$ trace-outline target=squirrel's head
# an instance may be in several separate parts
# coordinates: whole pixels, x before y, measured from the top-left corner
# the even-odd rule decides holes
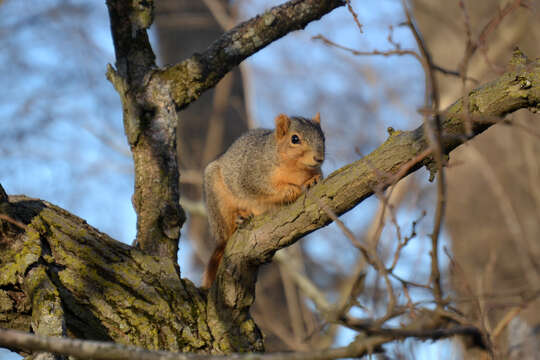
[[[311,119],[296,116],[292,117],[282,114],[278,115],[275,119],[275,134],[278,147],[278,153],[283,160],[290,161],[294,161],[299,165],[307,169],[316,170],[320,169],[325,157],[325,139],[320,124],[320,114],[318,113]]]

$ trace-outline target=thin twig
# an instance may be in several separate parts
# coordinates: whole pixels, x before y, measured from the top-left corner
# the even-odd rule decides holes
[[[416,237],[416,226],[419,221],[426,215],[426,212],[423,212],[420,218],[414,221],[413,220],[412,226],[411,233],[408,237],[407,235],[403,240],[399,239],[398,240],[398,245],[396,250],[394,254],[394,258],[391,265],[388,269],[389,272],[392,272],[397,264],[398,261],[401,256],[401,251],[408,245],[409,241],[415,237]]]
[[[322,210],[326,212],[329,217],[334,221],[345,235],[351,240],[352,244],[362,252],[368,262],[372,263],[370,256],[370,249],[358,240],[352,232],[338,217],[334,212],[319,199],[317,199],[319,205]]]
[[[494,338],[498,337],[510,322],[510,321],[518,315],[523,309],[520,307],[515,307],[508,311],[499,322],[496,326],[492,333],[492,335]]]
[[[411,30],[418,46],[423,59],[422,63],[426,74],[426,86],[425,107],[432,109],[434,115],[432,120],[426,113],[424,121],[426,136],[433,151],[433,155],[437,165],[438,178],[437,187],[437,203],[434,218],[434,224],[431,236],[432,240],[431,261],[431,273],[430,278],[433,283],[434,295],[438,307],[443,307],[443,295],[441,283],[441,277],[438,258],[438,242],[443,222],[446,202],[446,188],[443,164],[442,145],[442,128],[439,110],[440,98],[437,80],[434,74],[432,56],[428,50],[422,35],[413,18],[404,0],[402,0],[403,7],[407,20],[407,24]]]
[[[499,9],[497,13],[491,20],[483,29],[480,34],[477,41],[477,47],[479,47],[481,51],[486,63],[494,72],[499,73],[503,70],[495,66],[490,60],[487,53],[488,50],[487,41],[488,36],[497,28],[504,18],[510,14],[516,9],[520,7],[525,2],[522,0],[515,0],[507,4],[503,9]]]
[[[359,21],[357,13],[354,10],[351,5],[350,0],[346,0],[347,2],[347,7],[352,16],[356,24],[359,29],[360,33],[363,33],[362,25]]]
[[[331,349],[302,352],[274,353],[270,354],[254,353],[221,355],[193,354],[159,351],[154,351],[112,343],[32,335],[21,331],[0,329],[0,345],[11,348],[37,352],[42,351],[57,353],[83,359],[108,360],[121,360],[125,359],[136,360],[241,360],[245,359],[254,360],[327,360],[343,358],[360,357],[367,354],[372,353],[382,345],[395,340],[392,336],[376,336],[365,339],[361,338],[344,347]],[[411,333],[412,337],[417,335],[428,338],[430,334],[426,333]],[[444,337],[455,335],[455,331],[445,332]],[[434,329],[433,336],[439,338],[440,331]],[[397,334],[398,338],[405,338],[407,334]]]
[[[378,55],[387,57],[388,56],[397,55],[401,56],[406,55],[410,55],[416,58],[421,61],[420,55],[413,50],[407,50],[397,49],[385,51],[376,50],[370,51],[359,51],[336,43],[330,40],[323,35],[319,34],[311,38],[314,40],[321,40],[324,44],[338,48],[349,52],[354,55],[359,56]]]
[[[322,201],[318,200],[319,205],[338,226],[357,248],[359,248],[364,256],[367,262],[371,265],[382,275],[385,282],[388,293],[389,301],[387,305],[387,315],[392,312],[397,302],[394,290],[387,270],[382,261],[376,252],[376,249],[366,246],[357,240],[353,233],[343,223],[332,210],[325,205]]]

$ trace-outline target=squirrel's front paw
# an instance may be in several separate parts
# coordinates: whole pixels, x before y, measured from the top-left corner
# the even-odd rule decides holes
[[[321,175],[317,175],[315,176],[314,176],[305,182],[303,186],[304,189],[308,189],[317,184],[322,177]]]

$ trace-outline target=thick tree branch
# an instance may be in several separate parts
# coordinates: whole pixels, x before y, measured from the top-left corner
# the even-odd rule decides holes
[[[336,171],[293,203],[276,213],[264,215],[255,219],[234,234],[229,241],[215,282],[209,293],[209,311],[216,311],[212,316],[223,316],[228,313],[238,325],[245,321],[249,307],[252,303],[258,267],[271,259],[276,251],[293,243],[303,236],[328,224],[331,220],[328,214],[319,207],[319,200],[335,214],[342,214],[348,211],[378,190],[382,190],[399,179],[416,170],[424,164],[433,169],[433,158],[424,159],[426,154],[433,153],[425,136],[424,127],[410,131],[392,131],[386,142],[367,156]],[[521,52],[516,51],[508,71],[496,80],[470,92],[467,97],[470,118],[476,119],[472,127],[473,135],[478,135],[494,123],[492,119],[500,119],[507,114],[522,108],[540,108],[540,61],[529,62]],[[466,140],[466,135],[463,105],[465,99],[460,99],[441,114],[442,138],[442,152],[447,154]],[[227,332],[225,328],[213,327],[214,336],[218,338]],[[420,153],[425,161],[417,162]]]
[[[122,101],[124,127],[133,156],[135,168],[135,189],[133,197],[133,204],[137,214],[137,235],[136,244],[146,253],[170,259],[176,264],[180,230],[185,218],[184,214],[179,204],[179,180],[176,143],[176,132],[177,116],[167,90],[163,88],[151,89],[144,83],[148,74],[155,69],[155,56],[149,42],[146,30],[152,22],[153,12],[153,1],[133,1],[107,0],[116,57],[116,70],[109,66],[107,76],[118,92]]]
[[[9,202],[0,203],[0,213],[24,224],[24,229],[0,218],[0,326],[46,335],[59,335],[63,333],[85,339],[104,340],[136,345],[149,349],[161,349],[173,351],[197,352],[211,351],[211,342],[205,316],[206,297],[191,282],[178,279],[173,260],[150,256],[139,250],[114,240],[88,225],[81,219],[47,202],[20,196],[9,196]]]
[[[317,20],[334,9],[345,4],[344,0],[293,0],[270,9],[264,13],[241,24],[225,33],[203,52],[175,65],[155,73],[152,78],[167,82],[177,107],[181,109],[187,106],[194,101],[206,90],[216,85],[223,76],[245,59],[271,43],[292,31],[302,29],[312,21]]]
[[[138,348],[111,343],[92,341],[85,341],[54,337],[37,336],[17,331],[0,329],[0,346],[4,346],[34,351],[45,351],[72,356],[82,359],[109,360],[121,360],[125,359],[138,360],[327,360],[343,358],[359,357],[380,351],[380,346],[391,341],[411,337],[423,339],[439,339],[459,335],[476,335],[478,331],[472,327],[453,327],[446,329],[427,329],[423,331],[399,331],[388,330],[386,334],[359,339],[345,347],[307,352],[297,352],[262,354],[253,353],[247,354],[215,355],[183,354],[161,351],[151,351]]]

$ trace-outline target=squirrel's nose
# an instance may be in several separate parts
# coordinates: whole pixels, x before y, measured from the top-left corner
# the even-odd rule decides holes
[[[314,157],[313,155],[313,160],[318,163],[322,163],[324,161],[324,157],[323,156],[319,156],[315,155]]]

